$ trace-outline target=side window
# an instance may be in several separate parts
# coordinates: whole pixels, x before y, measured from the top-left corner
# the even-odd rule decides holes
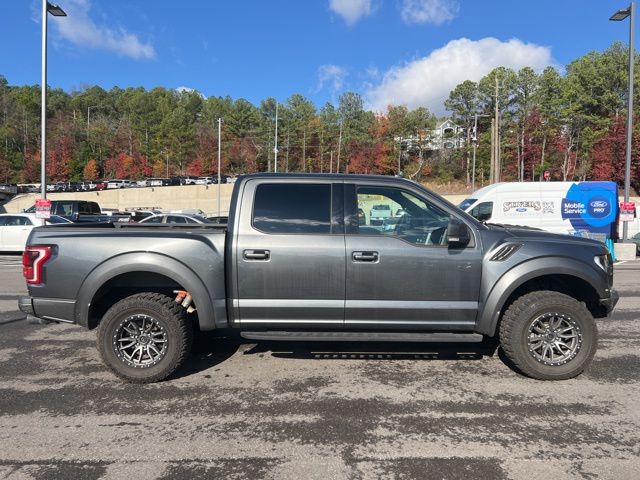
[[[150,220],[147,220],[143,223],[152,223],[157,224],[162,223],[163,216],[156,216],[154,217],[148,219]]]
[[[252,222],[254,228],[267,233],[280,234],[331,234],[331,184],[320,184],[266,183],[257,186],[254,203]]]
[[[9,217],[5,216],[0,216],[0,227],[6,225]]]
[[[89,204],[89,208],[90,214],[97,215],[98,215],[101,213],[100,208],[98,204],[94,202],[90,202]]]
[[[418,246],[437,245],[447,245],[447,229],[450,219],[450,215],[430,202],[410,192],[399,188],[371,186],[358,186],[357,191],[358,233],[370,235],[384,235],[393,236]]]
[[[90,214],[91,214],[89,207],[89,204],[85,202],[80,202],[79,205],[79,214],[83,215]]]
[[[72,203],[66,202],[58,202],[55,209],[55,212],[51,212],[57,214],[55,215],[70,216],[73,214],[73,207]]]
[[[184,224],[189,223],[187,219],[187,218],[179,216],[168,216],[167,219],[167,223],[182,224]]]
[[[480,221],[486,221],[491,219],[492,215],[493,206],[493,202],[482,202],[473,208],[470,213],[473,217]]]

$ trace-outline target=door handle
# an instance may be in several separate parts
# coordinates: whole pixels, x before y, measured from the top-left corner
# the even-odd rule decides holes
[[[246,260],[270,260],[270,250],[243,250],[243,258]]]
[[[376,262],[379,260],[379,256],[378,252],[372,251],[356,251],[352,253],[352,258],[354,262]]]

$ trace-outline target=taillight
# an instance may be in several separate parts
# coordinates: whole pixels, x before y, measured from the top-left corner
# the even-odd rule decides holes
[[[51,256],[52,247],[48,246],[27,246],[23,254],[23,275],[27,284],[41,284],[43,279],[42,270],[43,270],[43,266]]]

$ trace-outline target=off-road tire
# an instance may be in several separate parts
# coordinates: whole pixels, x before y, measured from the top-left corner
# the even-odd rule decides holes
[[[106,366],[116,375],[127,382],[136,383],[148,383],[157,382],[165,379],[174,373],[182,366],[188,357],[193,343],[193,328],[192,323],[186,316],[184,309],[170,297],[158,293],[148,292],[130,296],[114,304],[103,317],[97,332],[97,346],[101,357]],[[160,360],[155,364],[149,366],[139,367],[131,366],[122,358],[118,354],[114,346],[117,334],[123,323],[128,319],[137,315],[150,317],[156,321],[166,338],[166,349]]]
[[[555,291],[538,291],[526,294],[514,301],[508,308],[501,320],[499,331],[500,346],[508,359],[518,371],[527,376],[541,380],[562,380],[575,377],[582,373],[589,365],[595,353],[597,346],[597,327],[591,314],[584,304],[569,296]],[[531,345],[528,341],[530,327],[540,316],[557,314],[572,320],[578,326],[580,345],[574,356],[563,364],[553,365],[546,364],[535,358],[534,354],[530,352]]]

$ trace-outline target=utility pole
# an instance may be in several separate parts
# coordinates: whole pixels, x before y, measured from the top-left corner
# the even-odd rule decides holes
[[[399,142],[398,164],[398,173],[396,174],[400,175],[402,171],[401,170],[401,164],[402,146],[402,137],[400,137]]]
[[[340,155],[341,151],[342,133],[343,123],[342,121],[340,122],[339,139],[338,145],[337,160],[336,173],[340,173]]]
[[[491,118],[491,148],[490,163],[489,180],[489,184],[493,184],[495,175],[494,171],[495,161],[495,118]]]
[[[274,148],[274,172],[277,173],[278,148],[278,103],[276,100],[275,122]]]
[[[490,115],[478,114],[476,113],[474,116],[473,139],[472,137],[473,145],[472,172],[472,192],[474,192],[476,184],[475,180],[476,176],[476,153],[477,149],[478,141],[477,131],[478,117],[487,117]]]
[[[494,177],[492,183],[496,183],[499,182],[500,176],[500,158],[499,160],[500,152],[500,137],[499,133],[500,129],[499,124],[499,83],[498,74],[495,77],[495,121],[494,119],[495,128],[494,137],[495,141],[494,148],[495,148],[494,159],[495,163],[494,168]]]
[[[90,112],[92,108],[97,108],[97,106],[88,106],[87,109],[87,134],[88,134],[90,126]]]
[[[288,174],[289,170],[289,159],[290,133],[289,129],[288,128],[287,133],[286,160],[286,171]]]
[[[330,174],[333,173],[333,150],[330,150]]]
[[[306,126],[303,130],[303,151],[302,160],[303,168],[303,172],[306,172]]]
[[[217,197],[218,219],[220,216],[220,212],[221,194],[220,189],[221,191],[221,123],[222,119],[218,117],[218,153],[217,157],[218,163],[218,174]]]

